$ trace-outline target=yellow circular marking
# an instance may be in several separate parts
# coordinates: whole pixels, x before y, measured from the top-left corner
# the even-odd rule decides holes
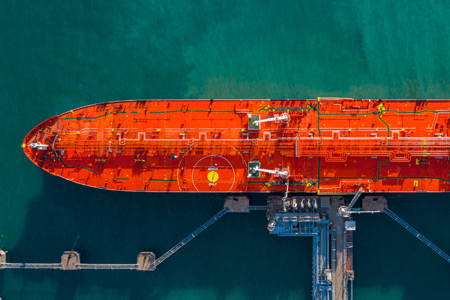
[[[218,173],[215,171],[210,171],[207,176],[208,180],[213,183],[216,183],[214,182],[218,181],[219,177]]]

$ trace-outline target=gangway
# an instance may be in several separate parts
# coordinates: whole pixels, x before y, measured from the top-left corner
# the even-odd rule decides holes
[[[0,269],[51,269],[64,270],[62,264],[58,263],[0,263]],[[78,270],[86,269],[97,270],[137,270],[139,266],[138,264],[76,264],[75,269]]]
[[[153,269],[155,268],[165,260],[172,255],[181,248],[211,225],[223,216],[228,212],[228,208],[225,207],[218,213],[205,223],[196,230],[191,234],[184,239],[173,247],[160,257],[153,262]]]
[[[384,208],[384,212],[394,220],[406,229],[425,244],[443,258],[448,262],[450,263],[450,256],[443,251],[435,245],[425,237],[416,230],[409,225],[394,213],[390,210],[388,208]]]
[[[249,210],[258,211],[260,210],[263,211],[267,210],[267,206],[249,206]]]
[[[139,266],[138,264],[77,264],[76,266],[77,270],[87,269],[102,270],[136,270],[140,267]]]

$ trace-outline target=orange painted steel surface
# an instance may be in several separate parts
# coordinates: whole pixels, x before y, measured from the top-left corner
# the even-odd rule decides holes
[[[111,102],[87,106],[51,118],[34,128],[26,137],[22,146],[29,159],[45,171],[83,185],[111,190],[157,192],[285,192],[287,181],[291,192],[354,193],[361,187],[367,192],[446,192],[450,190],[449,145],[450,100],[361,100],[342,98],[320,98],[316,100],[148,100]],[[258,171],[255,166],[267,171]]]

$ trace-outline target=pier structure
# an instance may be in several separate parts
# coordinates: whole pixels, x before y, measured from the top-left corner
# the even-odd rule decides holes
[[[312,299],[327,300],[344,300],[353,299],[353,282],[354,278],[353,261],[353,232],[356,228],[355,223],[352,219],[352,213],[375,213],[384,212],[432,249],[450,264],[450,256],[440,249],[391,211],[387,207],[387,199],[382,196],[363,196],[361,207],[355,209],[353,206],[361,194],[359,192],[350,202],[342,196],[321,196],[317,195],[289,196],[287,192],[284,196],[269,195],[266,206],[252,206],[248,197],[241,195],[230,195],[225,199],[224,208],[192,233],[157,259],[153,252],[143,252],[139,253],[136,264],[82,264],[80,254],[76,251],[67,251],[62,254],[60,263],[6,263],[6,257],[7,251],[0,250],[0,269],[44,269],[77,270],[89,269],[154,271],[156,267],[226,214],[231,213],[248,213],[252,211],[266,211],[269,233],[278,235],[282,237],[312,237]]]
[[[61,263],[6,263],[6,254],[7,252],[0,250],[0,269],[50,269],[65,270],[85,270],[89,269],[98,270],[129,270],[150,271],[154,271],[155,254],[152,252],[141,252],[137,257],[137,264],[87,264],[81,263],[80,254],[76,251],[65,251],[61,256]]]
[[[351,246],[352,230],[345,227],[346,219],[338,214],[339,208],[345,205],[345,199],[341,197],[295,196],[290,197],[274,196],[269,196],[267,215],[269,232],[284,237],[312,237],[312,251],[313,255],[312,270],[312,299],[348,299],[347,284],[349,279],[353,280],[353,276],[352,263],[352,252],[346,250]]]
[[[269,222],[268,229],[271,234],[276,234],[280,236],[295,236],[312,237],[313,241],[312,288],[312,295],[313,299],[332,299],[332,276],[330,272],[330,257],[329,253],[330,243],[329,237],[330,235],[329,224],[330,222],[327,217],[319,212],[322,205],[318,203],[321,199],[318,197],[286,197],[276,196],[269,196],[267,217]]]
[[[439,255],[445,260],[449,263],[450,263],[450,256],[430,241],[416,230],[404,221],[394,213],[386,207],[385,209],[384,207],[384,212],[395,221],[411,233],[417,238],[425,244],[431,249]]]
[[[80,254],[75,251],[67,251],[62,254],[61,259],[61,263],[6,263],[6,255],[7,251],[0,250],[0,269],[48,269],[71,270],[93,269],[98,270],[127,270],[150,271],[154,271],[158,265],[176,252],[223,216],[229,211],[234,212],[248,212],[251,210],[262,210],[266,207],[249,206],[249,198],[245,196],[230,196],[226,198],[224,208],[193,232],[157,259],[153,252],[143,252],[139,253],[136,264],[83,264],[80,260]]]
[[[313,252],[312,276],[313,280],[312,289],[312,299],[342,300],[353,299],[353,282],[354,278],[353,261],[353,232],[356,228],[355,221],[352,220],[352,213],[378,213],[387,210],[387,199],[382,196],[367,196],[362,199],[362,204],[360,208],[352,208],[361,195],[362,189],[360,189],[349,203],[347,199],[342,196],[290,196],[286,193],[284,197],[280,196],[268,196],[267,211],[268,229],[271,234],[276,234],[283,237],[312,237]]]
[[[215,222],[227,213],[229,209],[225,206],[223,209],[209,220],[188,236],[176,245],[169,250],[155,261],[152,265],[153,270],[160,264],[165,260],[172,255],[181,248]]]

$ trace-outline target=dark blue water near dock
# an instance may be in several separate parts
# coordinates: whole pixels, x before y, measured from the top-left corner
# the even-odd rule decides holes
[[[450,98],[450,4],[446,1],[267,1],[30,1],[6,1],[0,1],[0,113],[2,128],[0,154],[2,165],[0,180],[0,248],[8,250],[8,262],[58,262],[63,251],[74,248],[82,253],[82,261],[88,263],[135,263],[138,252],[149,250],[161,255],[222,208],[224,195],[194,194],[138,194],[109,192],[80,186],[42,172],[26,158],[19,146],[29,129],[49,117],[87,104],[123,99],[152,98],[315,98],[321,96],[343,96],[357,98]],[[311,239],[281,238],[268,234],[264,211],[247,214],[228,214],[159,266],[156,272],[106,271],[0,270],[0,296],[4,299],[99,299],[214,299],[227,300],[250,299],[310,299],[311,281]],[[450,265],[384,214],[356,216],[357,230],[354,236],[355,299],[450,299]],[[390,208],[446,252],[450,252],[450,226],[447,215],[450,210],[450,194],[417,194],[391,198]],[[264,204],[264,196],[255,197],[255,204]]]

